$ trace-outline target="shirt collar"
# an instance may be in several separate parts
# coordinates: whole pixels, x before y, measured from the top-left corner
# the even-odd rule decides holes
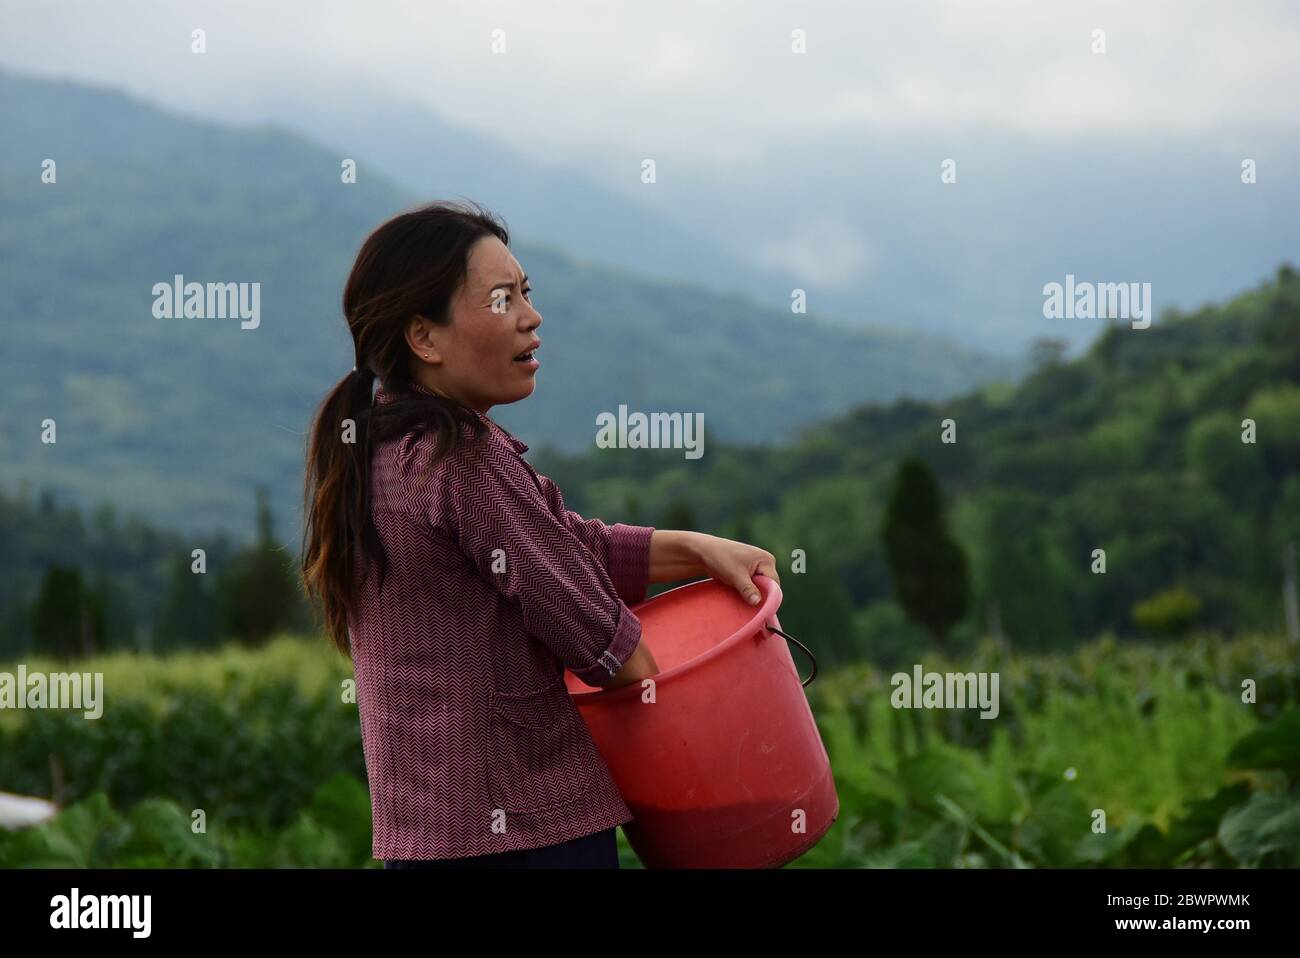
[[[478,410],[467,407],[490,429],[494,429],[502,435],[513,447],[518,452],[526,452],[529,448],[527,444],[504,431],[503,427]],[[378,404],[386,404],[397,399],[399,394],[395,391],[390,391],[381,385],[374,395],[374,402]],[[436,394],[421,384],[411,381],[406,384],[406,388],[427,396],[435,396]]]

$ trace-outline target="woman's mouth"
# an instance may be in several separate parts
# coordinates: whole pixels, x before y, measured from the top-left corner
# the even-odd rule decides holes
[[[514,358],[513,362],[529,369],[537,369],[540,365],[539,361],[535,358],[535,348],[519,355]]]

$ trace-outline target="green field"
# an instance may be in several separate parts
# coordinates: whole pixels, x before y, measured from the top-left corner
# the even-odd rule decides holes
[[[1001,713],[988,721],[969,711],[892,708],[890,672],[863,666],[821,673],[807,691],[834,768],[841,805],[840,818],[816,848],[790,867],[1005,867],[1300,866],[1300,685],[1295,647],[1272,635],[1226,640],[1203,634],[1174,643],[1136,645],[1101,639],[1070,653],[1009,657],[988,643],[963,661],[923,660],[926,671],[992,671],[1000,674]],[[218,652],[153,657],[118,653],[69,665],[28,658],[26,670],[104,672],[104,717],[87,721],[76,711],[0,710],[0,790],[49,798],[61,782],[62,814],[44,826],[0,834],[0,867],[371,867],[369,807],[356,707],[345,693],[352,669],[320,641],[284,636],[256,652],[229,645]],[[623,865],[638,865],[620,832]],[[1254,683],[1255,703],[1242,702],[1246,680]]]

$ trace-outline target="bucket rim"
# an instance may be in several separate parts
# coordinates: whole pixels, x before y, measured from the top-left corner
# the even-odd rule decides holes
[[[703,665],[725,652],[745,637],[767,628],[767,620],[774,614],[782,599],[782,590],[775,580],[759,572],[751,578],[759,590],[761,600],[750,619],[726,638],[703,653],[671,668],[651,676],[657,687]],[[600,689],[587,692],[569,692],[576,705],[591,705],[610,703],[639,694],[642,684],[638,681],[613,689]],[[680,591],[699,587],[708,583],[727,589],[733,587],[710,577],[683,584],[639,603],[631,609],[633,613]]]

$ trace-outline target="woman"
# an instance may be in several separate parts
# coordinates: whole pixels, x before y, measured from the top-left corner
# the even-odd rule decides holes
[[[758,601],[752,576],[760,572],[778,580],[772,554],[749,545],[699,533],[588,520],[565,508],[560,490],[520,456],[528,448],[486,415],[491,406],[525,400],[535,389],[542,317],[532,305],[527,277],[509,249],[507,231],[490,213],[472,204],[439,203],[398,215],[372,232],[360,249],[342,297],[357,364],[322,403],[311,431],[307,466],[303,574],[308,590],[321,598],[328,635],[352,659],[373,814],[373,854],[388,866],[618,867],[614,827],[633,819],[562,680],[565,667],[591,685],[612,688],[643,680],[659,671],[630,606],[644,599],[648,584],[711,575]]]

